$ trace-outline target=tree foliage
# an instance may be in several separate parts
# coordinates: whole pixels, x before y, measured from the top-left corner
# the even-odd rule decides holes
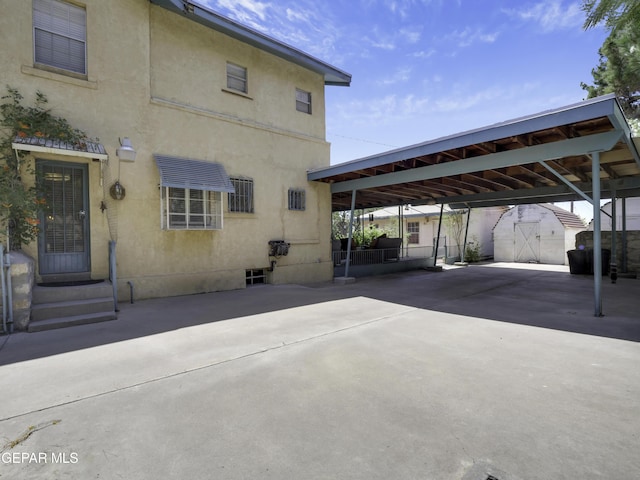
[[[610,93],[615,93],[628,119],[640,119],[640,0],[585,0],[582,7],[587,16],[585,23],[585,28],[591,28],[603,22],[610,33],[599,50],[600,59],[597,67],[592,70],[593,86],[581,82],[581,86],[587,93],[589,98]]]
[[[582,8],[586,14],[586,18],[584,24],[585,29],[592,28],[604,22],[608,29],[613,30],[625,28],[629,27],[637,29],[640,24],[640,1],[636,0],[584,0]]]
[[[39,211],[47,205],[35,186],[27,187],[22,178],[25,174],[32,175],[34,171],[25,165],[23,153],[12,150],[13,140],[17,137],[35,137],[61,140],[78,146],[87,141],[87,136],[81,131],[72,127],[64,118],[54,116],[47,107],[48,100],[44,94],[37,92],[34,106],[23,106],[24,98],[17,89],[7,86],[7,94],[1,97],[0,112],[0,227],[7,238],[9,250],[18,249],[36,239],[39,231]]]

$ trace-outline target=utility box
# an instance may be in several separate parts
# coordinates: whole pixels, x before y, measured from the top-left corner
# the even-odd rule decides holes
[[[273,240],[268,242],[269,244],[269,256],[276,257],[284,256],[288,255],[290,244],[282,240]]]

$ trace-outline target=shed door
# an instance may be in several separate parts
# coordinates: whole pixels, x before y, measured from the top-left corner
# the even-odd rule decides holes
[[[57,162],[39,161],[37,165],[38,179],[46,200],[46,207],[41,216],[39,242],[39,271],[41,275],[87,272],[90,268],[89,251],[87,165]]]
[[[518,223],[514,224],[514,233],[515,237],[514,242],[515,251],[514,258],[514,262],[521,262],[525,263],[530,262],[540,262],[540,246],[539,223],[537,222],[526,223]]]

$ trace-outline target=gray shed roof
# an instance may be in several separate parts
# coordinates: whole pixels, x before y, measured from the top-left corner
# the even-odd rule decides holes
[[[349,86],[351,81],[351,74],[347,73],[304,52],[255,30],[236,22],[213,11],[195,2],[187,0],[149,0],[150,2],[214,30],[218,31],[238,40],[305,68],[323,75],[326,85]]]

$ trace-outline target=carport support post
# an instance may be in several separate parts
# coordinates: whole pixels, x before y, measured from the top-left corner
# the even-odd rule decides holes
[[[439,247],[439,243],[441,231],[442,222],[443,218],[443,213],[444,203],[442,203],[441,206],[440,215],[439,219],[437,235],[435,244],[434,259],[434,263],[433,267],[435,268],[437,265],[437,259]],[[445,264],[446,262],[446,257],[445,259]]]
[[[470,219],[470,217],[471,207],[467,207],[467,217],[463,247],[462,251],[460,255],[460,261],[465,263],[466,249]]]
[[[601,195],[600,186],[600,152],[596,152],[591,153],[592,159],[592,186],[593,216],[594,227],[593,230],[593,255],[594,277],[594,287],[595,317],[602,317],[602,305],[601,298],[602,282],[601,227],[600,198]]]
[[[352,246],[353,226],[354,215],[355,209],[356,191],[355,188],[352,192],[352,197],[350,215],[349,227],[347,249],[347,254],[345,266],[345,277],[349,277],[349,273],[351,250]]]
[[[616,219],[617,215],[616,206],[616,193],[614,189],[612,192],[612,210],[611,223],[611,247],[610,270],[610,276],[611,282],[615,284],[617,279],[617,235],[617,224]]]

